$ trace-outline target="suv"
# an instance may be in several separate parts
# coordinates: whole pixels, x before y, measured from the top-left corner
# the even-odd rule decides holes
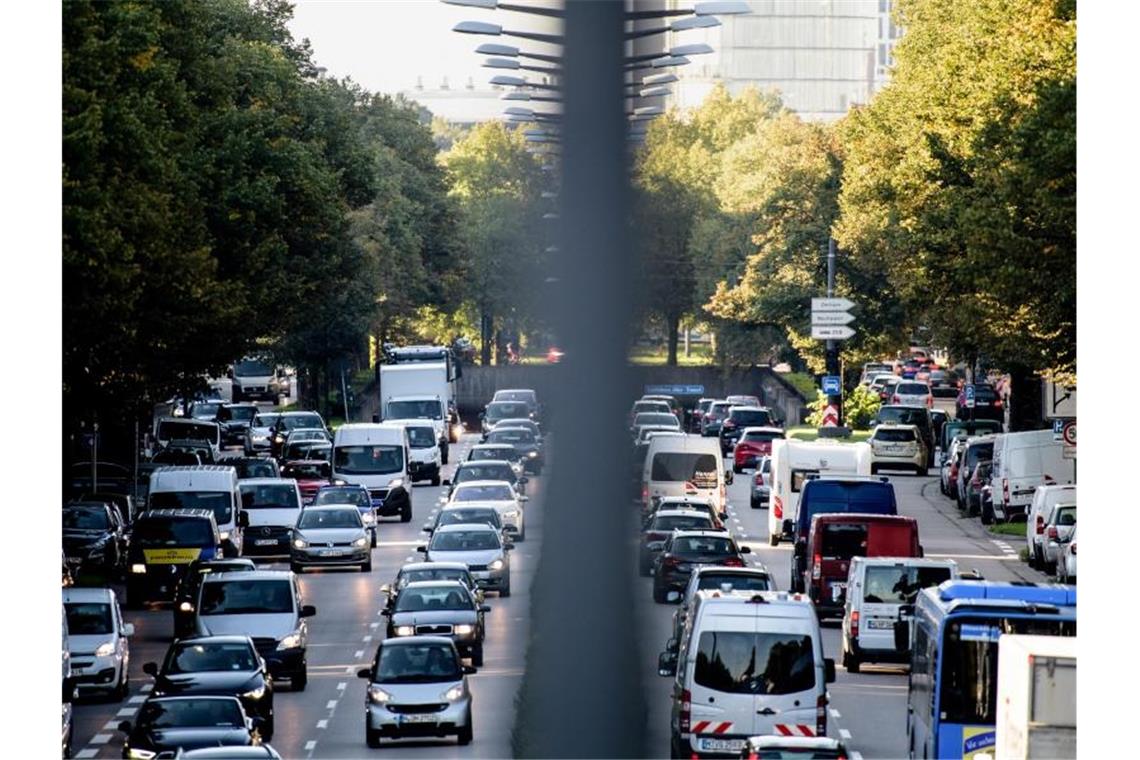
[[[912,469],[916,475],[926,475],[929,459],[917,427],[913,425],[891,424],[881,424],[876,426],[869,439],[872,451],[871,474],[875,473],[881,469]]]
[[[928,409],[921,407],[898,405],[882,405],[876,414],[872,422],[872,426],[886,423],[898,425],[913,425],[917,427],[925,452],[923,467],[927,469],[932,466],[935,443],[933,422]]]
[[[194,611],[203,578],[210,573],[252,571],[257,569],[252,559],[246,558],[234,558],[218,560],[194,561],[189,567],[176,588],[173,607],[173,629],[175,638],[184,638],[194,634]]]
[[[122,566],[122,561],[127,549],[124,526],[117,510],[103,502],[79,502],[64,506],[62,511],[63,541],[64,555],[76,569],[96,570],[109,579],[117,576]]]
[[[975,420],[986,419],[1004,423],[1004,412],[1002,400],[992,385],[981,383],[964,384],[957,395],[955,417],[960,420]],[[967,406],[966,398],[967,388],[973,387],[975,403],[973,409]]]
[[[707,437],[716,436],[720,434],[722,423],[727,416],[733,404],[727,401],[714,401],[709,407],[701,422],[700,434]]]
[[[273,679],[288,679],[294,691],[303,691],[307,683],[307,662],[306,657],[308,629],[305,619],[316,614],[316,609],[310,605],[304,605],[296,575],[289,571],[256,570],[252,571],[211,573],[203,579],[195,611],[195,627],[198,635],[248,635],[252,639],[257,652],[266,662]]]
[[[722,423],[719,434],[721,449],[724,455],[731,453],[737,441],[741,436],[745,428],[778,426],[771,413],[768,409],[756,406],[732,406]]]
[[[751,547],[738,545],[734,538],[726,532],[709,530],[693,531],[676,530],[666,539],[653,563],[653,600],[658,603],[667,603],[669,591],[678,591],[686,586],[693,568],[700,565],[718,565],[734,567],[746,567],[746,562],[743,555],[751,553]]]
[[[210,560],[222,557],[222,541],[212,509],[154,509],[143,512],[134,523],[128,555],[129,569],[126,586],[126,607],[138,607],[149,601],[171,601],[177,586],[190,564],[196,560]]]

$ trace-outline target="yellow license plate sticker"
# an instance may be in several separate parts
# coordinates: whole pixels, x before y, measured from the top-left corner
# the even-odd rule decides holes
[[[160,549],[144,549],[144,556],[146,564],[183,564],[192,562],[198,558],[201,550],[200,548],[162,548]]]

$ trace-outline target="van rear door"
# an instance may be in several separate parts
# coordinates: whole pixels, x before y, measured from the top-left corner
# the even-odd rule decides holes
[[[777,735],[808,736],[815,735],[817,698],[824,693],[825,685],[817,682],[823,672],[823,663],[816,659],[822,651],[806,618],[757,617],[757,631],[755,635],[755,700],[753,715],[752,735]]]

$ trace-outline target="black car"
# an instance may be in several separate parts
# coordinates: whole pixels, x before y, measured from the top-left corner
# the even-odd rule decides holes
[[[935,443],[935,437],[933,423],[929,410],[924,407],[897,405],[885,405],[880,408],[872,422],[872,426],[880,424],[893,424],[914,425],[918,428],[920,437],[926,449],[925,467],[928,469],[933,466],[933,454]]]
[[[209,573],[251,571],[258,569],[251,558],[235,558],[234,559],[198,560],[192,562],[178,583],[174,596],[173,611],[173,625],[175,639],[192,635],[195,631],[195,607],[203,578]]]
[[[253,733],[252,721],[247,717],[238,699],[231,696],[194,696],[190,697],[150,697],[141,705],[136,722],[124,721],[119,724],[119,730],[127,734],[122,751],[122,758],[150,756],[135,751],[151,753],[220,746],[249,746],[259,742]]]
[[[1004,423],[1004,414],[1003,401],[994,388],[990,384],[976,383],[963,385],[957,396],[955,416],[957,420],[980,420],[985,419]],[[974,408],[967,407],[967,388],[973,388],[974,400]]]
[[[235,468],[238,479],[259,478],[280,478],[280,466],[276,460],[266,457],[241,457],[239,458],[227,458],[224,463]]]
[[[485,615],[491,608],[479,602],[470,588],[461,581],[417,581],[405,585],[392,607],[380,610],[388,619],[386,639],[418,635],[445,636],[453,640],[461,656],[470,658],[474,667],[481,667],[484,661]]]
[[[203,441],[194,439],[174,439],[169,441],[159,454],[178,452],[196,455],[202,464],[216,464],[213,450],[209,444]],[[155,459],[157,459],[157,453]]]
[[[186,637],[176,641],[169,648],[161,665],[151,662],[143,664],[143,672],[155,678],[152,696],[231,696],[239,699],[247,715],[254,719],[260,739],[269,740],[274,732],[274,692],[272,678],[249,637],[240,635]]]
[[[686,587],[693,568],[699,565],[720,565],[738,567],[747,566],[742,555],[752,553],[749,546],[739,546],[731,536],[721,531],[678,532],[665,539],[664,545],[653,562],[653,598],[655,602],[666,603],[668,591],[682,589]]]
[[[107,504],[116,510],[121,523],[125,526],[129,526],[139,509],[134,497],[123,493],[101,492],[83,494],[76,502],[99,502]]]
[[[510,418],[522,418],[533,419],[531,408],[527,403],[520,401],[498,401],[488,404],[484,411],[479,414],[482,425],[482,432],[485,436],[495,424],[502,420]]]
[[[759,427],[780,426],[768,409],[761,407],[746,407],[736,406],[730,408],[728,414],[720,426],[719,436],[722,453],[726,454],[731,453],[744,428],[751,427]]]
[[[707,514],[693,510],[684,511],[668,509],[654,514],[646,520],[643,526],[639,550],[639,571],[641,576],[649,576],[652,567],[654,548],[662,545],[674,530],[713,530],[712,518]]]
[[[223,445],[241,445],[244,441],[245,435],[253,418],[258,414],[258,407],[251,403],[228,403],[221,406],[217,415],[217,421],[221,429]]]
[[[512,484],[520,495],[525,493],[526,485],[530,480],[524,475],[519,476],[507,460],[487,460],[478,461],[468,461],[459,465],[453,477],[442,481],[443,485],[448,487],[447,496],[449,497],[459,483],[480,480],[503,480]]]
[[[486,444],[507,444],[512,446],[521,454],[524,470],[540,476],[544,465],[544,456],[543,447],[532,431],[524,428],[505,428],[498,425],[494,430],[490,431],[486,438]]]
[[[64,554],[71,566],[100,573],[109,578],[118,574],[126,553],[126,542],[123,525],[116,509],[102,502],[83,502],[64,506],[62,517]]]

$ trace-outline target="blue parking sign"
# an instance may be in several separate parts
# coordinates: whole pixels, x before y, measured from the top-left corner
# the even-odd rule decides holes
[[[822,390],[825,395],[841,395],[841,380],[840,376],[824,376],[822,379]]]
[[[976,402],[975,391],[975,387],[971,384],[965,386],[965,403],[966,407],[971,408],[975,407]]]

